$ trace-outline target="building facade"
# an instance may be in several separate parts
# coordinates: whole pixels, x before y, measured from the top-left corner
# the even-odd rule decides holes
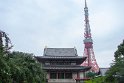
[[[80,66],[82,63],[83,62],[86,60],[86,57],[82,57],[77,55],[77,50],[74,48],[46,48],[45,47],[43,56],[37,56],[36,58],[41,64],[42,62],[43,70],[45,70],[47,73],[46,78],[48,81],[48,83],[83,83],[83,81],[89,79],[87,78],[86,77],[86,71],[90,70],[91,67]]]
[[[105,76],[106,72],[110,69],[108,68],[100,68],[100,74],[101,76]]]

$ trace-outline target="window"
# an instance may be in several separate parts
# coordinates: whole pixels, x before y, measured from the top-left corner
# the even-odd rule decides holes
[[[64,79],[64,73],[58,73],[58,79]]]
[[[50,79],[56,79],[57,78],[57,74],[53,72],[51,72],[50,75]]]
[[[72,73],[65,73],[65,79],[72,79]]]
[[[55,72],[51,72],[50,75],[50,79],[72,79],[72,73],[70,72],[57,72],[59,73]]]

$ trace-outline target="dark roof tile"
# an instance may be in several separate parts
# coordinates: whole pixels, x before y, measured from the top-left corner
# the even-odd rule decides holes
[[[44,51],[44,56],[68,56],[66,57],[70,56],[74,56],[72,57],[77,56],[77,50],[74,48],[45,48]]]

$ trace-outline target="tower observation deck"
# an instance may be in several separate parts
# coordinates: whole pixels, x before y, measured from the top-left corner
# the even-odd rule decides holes
[[[84,42],[83,40],[84,44],[84,56],[88,57],[87,58],[83,64],[82,62],[82,66],[91,66],[92,67],[91,70],[93,72],[97,72],[95,73],[99,72],[99,67],[96,61],[93,49],[93,41],[91,35],[91,31],[89,21],[89,16],[87,4],[86,0],[85,1],[85,5],[84,9],[85,15],[84,13],[85,17],[85,23],[84,36]]]

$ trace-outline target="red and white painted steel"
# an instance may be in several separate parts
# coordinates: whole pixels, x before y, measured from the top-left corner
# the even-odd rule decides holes
[[[99,67],[96,61],[93,49],[93,41],[91,35],[91,31],[89,21],[88,7],[87,6],[86,0],[85,1],[85,6],[84,10],[85,14],[85,26],[84,39],[84,46],[85,44],[84,49],[84,56],[88,57],[87,58],[82,64],[82,66],[91,66],[92,67],[91,70],[93,72],[99,72]]]

